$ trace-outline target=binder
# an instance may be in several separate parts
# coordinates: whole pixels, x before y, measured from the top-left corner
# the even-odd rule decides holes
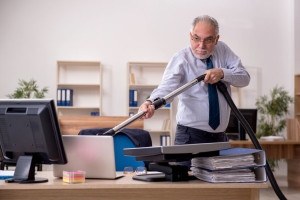
[[[231,149],[221,150],[219,156],[207,157],[201,157],[193,158],[192,161],[192,166],[200,167],[203,168],[211,170],[219,170],[237,168],[252,167],[265,166],[266,164],[266,158],[265,151],[263,150],[254,149],[242,148],[233,148]]]
[[[160,145],[163,146],[170,146],[170,135],[161,135],[160,138]]]
[[[251,183],[266,182],[267,178],[266,171],[264,166],[261,166],[257,167],[252,167],[239,169],[217,170],[209,170],[201,168],[193,167],[191,168],[194,176],[201,180],[212,183]]]
[[[70,106],[73,106],[73,89],[71,89],[70,94]]]
[[[66,106],[66,89],[61,89],[62,93],[61,94],[61,98],[62,102],[61,106]]]
[[[68,106],[72,106],[73,104],[73,90],[71,89],[65,89],[66,93],[65,95],[66,95],[65,105]]]
[[[265,172],[266,158],[265,151],[263,150],[243,148],[233,148],[231,149],[221,150],[219,156],[205,157],[198,157],[192,159],[192,171],[194,176],[204,181],[216,183],[214,182],[263,182],[267,181],[266,170]]]
[[[133,106],[136,107],[138,106],[137,91],[138,90],[134,90],[134,97],[133,102]]]
[[[61,93],[61,89],[57,89],[57,106],[61,106],[62,104]]]
[[[134,105],[134,90],[130,89],[129,92],[129,107],[133,107]]]

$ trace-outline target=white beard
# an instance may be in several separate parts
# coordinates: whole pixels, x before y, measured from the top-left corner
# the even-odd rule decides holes
[[[196,54],[195,51],[199,50],[200,49],[194,49],[196,50],[192,50],[193,55],[197,58],[202,59],[206,59],[211,56],[211,53],[208,53],[204,55],[201,56]],[[206,51],[207,52],[207,50],[201,50],[202,51]]]

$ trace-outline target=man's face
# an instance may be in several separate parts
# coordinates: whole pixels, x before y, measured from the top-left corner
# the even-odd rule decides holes
[[[197,23],[193,30],[190,34],[190,41],[192,50],[194,54],[197,58],[204,59],[208,58],[211,54],[214,48],[218,41],[219,37],[218,35],[217,38],[215,34],[215,30],[214,26],[208,23],[204,22],[200,22],[198,23]]]

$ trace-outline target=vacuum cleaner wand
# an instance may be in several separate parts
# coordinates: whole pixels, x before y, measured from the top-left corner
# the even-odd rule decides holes
[[[204,80],[205,76],[205,74],[204,74],[200,76],[191,81],[192,82],[187,83],[169,94],[162,98],[159,98],[153,101],[155,102],[151,103],[154,105],[155,109],[156,110],[165,105],[168,100],[173,98],[180,94],[201,81]],[[143,116],[145,113],[142,111],[139,112],[131,117],[120,124],[100,135],[114,135],[123,129],[127,126]]]
[[[227,88],[225,84],[221,81],[220,81],[216,83],[218,89],[223,95],[231,109],[234,113],[235,115],[242,124],[249,136],[256,149],[262,149],[253,131],[248,123],[241,113],[239,112],[227,90]],[[155,100],[154,99],[153,106],[154,104],[155,110],[160,108],[161,106],[165,105],[168,100],[173,98],[180,94],[201,81],[205,79],[205,74],[203,74],[190,82],[184,85],[167,95],[163,98],[159,98]],[[109,130],[103,134],[101,135],[114,135],[120,131],[127,126],[143,116],[145,114],[142,110],[136,114],[120,124]],[[272,172],[268,162],[267,161],[265,169],[266,168],[267,175],[274,190],[276,194],[280,200],[285,200],[286,198],[280,189]]]

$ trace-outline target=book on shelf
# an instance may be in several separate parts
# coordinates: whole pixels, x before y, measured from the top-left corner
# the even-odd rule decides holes
[[[162,130],[168,131],[166,130],[170,130],[170,119],[166,119],[163,121]]]
[[[203,157],[199,157],[193,158],[191,163],[192,167],[191,169],[194,176],[204,181],[211,182],[264,182],[267,180],[266,173],[265,169],[266,161],[265,151],[261,150],[254,149],[240,148],[234,148],[232,149],[221,150],[219,156]]]
[[[134,73],[130,73],[130,78],[129,76],[130,82],[131,85],[135,85],[136,84],[135,80],[135,76]]]
[[[68,89],[60,88],[58,89],[57,90],[57,106],[73,106],[73,91],[72,89]]]

